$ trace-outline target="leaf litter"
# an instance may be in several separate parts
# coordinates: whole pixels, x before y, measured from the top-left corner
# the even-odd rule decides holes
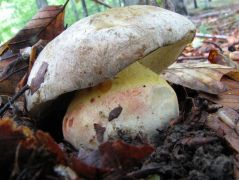
[[[57,142],[48,133],[37,129],[48,129],[38,127],[19,104],[24,104],[22,99],[14,102],[9,101],[9,97],[3,94],[13,95],[17,84],[28,70],[19,71],[24,65],[15,58],[23,58],[22,47],[32,46],[40,39],[50,40],[63,31],[64,6],[52,6],[42,10],[30,21],[28,25],[13,38],[0,47],[0,72],[3,79],[0,90],[1,94],[0,108],[9,103],[9,108],[0,121],[0,151],[2,155],[0,161],[1,177],[5,179],[78,179],[82,178],[91,179],[192,179],[234,179],[239,178],[239,163],[238,104],[238,76],[237,53],[239,49],[239,28],[232,29],[238,25],[238,21],[234,18],[239,12],[235,7],[229,15],[223,11],[209,15],[205,14],[193,17],[193,21],[199,26],[205,25],[208,34],[197,33],[194,44],[187,46],[174,66],[166,70],[164,75],[171,83],[178,96],[180,107],[180,117],[172,121],[166,129],[158,129],[157,143],[153,145],[140,143],[117,141],[109,141],[100,145],[97,150],[89,152],[85,150],[77,150],[62,139],[62,135],[53,136]],[[58,127],[60,112],[54,110],[52,115],[48,116],[45,121],[53,123],[48,128]],[[25,32],[35,27],[37,23],[42,26],[31,34]],[[30,62],[30,53],[28,53],[26,66],[31,68],[34,62]],[[43,69],[38,81],[35,88],[41,83],[43,74],[47,70]],[[95,127],[99,132],[99,137],[103,129],[96,123]],[[12,66],[15,63],[23,66]],[[217,22],[221,22],[215,26],[213,22]],[[16,72],[16,76],[11,74]],[[14,83],[10,87],[9,83]]]

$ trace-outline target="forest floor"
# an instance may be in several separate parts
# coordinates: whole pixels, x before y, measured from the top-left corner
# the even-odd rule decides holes
[[[213,95],[182,85],[170,82],[178,97],[180,112],[180,116],[171,122],[167,128],[163,129],[157,129],[158,132],[157,143],[155,147],[148,145],[137,147],[139,146],[129,145],[120,141],[112,142],[108,142],[100,145],[99,149],[86,155],[86,152],[79,152],[70,145],[62,140],[62,134],[54,134],[57,128],[61,128],[57,115],[61,116],[58,112],[49,118],[53,124],[51,125],[43,123],[41,130],[50,132],[54,139],[41,131],[32,131],[25,127],[17,128],[8,120],[4,120],[0,121],[0,154],[6,154],[6,156],[0,158],[1,177],[4,179],[80,179],[77,177],[83,177],[87,179],[144,179],[153,180],[164,179],[168,180],[175,179],[202,180],[222,180],[239,179],[239,82],[231,79],[226,75],[222,77],[222,82],[230,86],[228,96],[224,94]],[[192,44],[187,46],[176,62],[179,64],[191,62],[198,63],[207,61],[218,63],[224,60],[225,56],[230,56],[234,52],[239,51],[239,5],[235,5],[224,8],[211,9],[190,17],[192,21],[196,24],[198,31]],[[211,50],[217,50],[216,56],[210,57]],[[25,125],[31,128],[32,124],[27,120]],[[223,114],[217,114],[220,109]]]
[[[165,130],[159,130],[160,136],[157,149],[145,166],[145,174],[154,172],[160,174],[160,178],[165,179],[189,179],[193,180],[218,179],[238,179],[238,150],[235,146],[239,142],[234,140],[239,138],[237,128],[231,127],[214,114],[219,108],[209,108],[217,106],[201,96],[200,92],[180,86],[174,86],[174,88],[179,98],[180,106],[180,118],[176,120]],[[227,54],[233,51],[238,51],[239,37],[239,4],[202,11],[198,11],[190,12],[194,14],[191,18],[193,22],[197,25],[198,32],[192,46],[186,48],[182,55],[178,58],[179,63],[189,61],[198,62],[207,61],[210,51],[215,48],[220,50],[223,54]],[[230,107],[235,110],[234,118],[237,122],[239,119],[239,109],[231,104]],[[209,39],[205,34],[212,35]],[[237,92],[239,87],[237,82]],[[141,176],[143,173],[138,172]],[[224,109],[228,105],[224,105]],[[213,35],[219,35],[218,37]],[[159,169],[154,167],[160,167]]]

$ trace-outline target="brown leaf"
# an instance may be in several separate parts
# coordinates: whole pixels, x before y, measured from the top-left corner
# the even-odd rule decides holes
[[[124,158],[129,158],[138,160],[142,160],[144,158],[148,156],[154,151],[154,147],[150,145],[145,144],[143,145],[130,145],[119,140],[114,142],[113,141],[112,146],[113,148],[118,155]],[[122,159],[123,161],[125,160],[123,159]]]
[[[238,71],[232,72],[227,73],[227,76],[231,77],[230,78],[235,80],[239,82],[239,69],[236,70]]]
[[[177,63],[172,65],[166,70],[162,73],[164,78],[170,82],[184,86],[192,89],[210,93],[213,94],[217,94],[223,92],[227,90],[227,87],[221,82],[220,81],[223,75],[227,74],[226,73],[234,71],[236,69],[226,66],[218,65],[218,64],[196,63]]]
[[[13,59],[17,58],[19,55],[19,53],[14,53],[10,50],[8,50],[1,56],[0,57],[0,61],[6,60]]]
[[[2,68],[2,72],[0,74],[0,82],[2,82],[3,81],[16,72],[20,71],[22,69],[26,69],[28,66],[25,60],[25,63],[24,60],[21,58],[17,58],[13,60],[8,60],[8,64],[4,67]],[[7,63],[6,61],[5,63]]]
[[[130,169],[130,167],[132,167],[136,165],[149,155],[154,151],[154,147],[150,145],[145,144],[136,146],[137,145],[131,145],[119,140],[116,141],[112,142],[107,142],[99,146],[99,151],[102,157],[101,166],[102,164],[104,168],[105,167],[116,169],[120,169],[122,168],[126,170],[126,171]]]
[[[232,80],[226,77],[223,77],[221,81],[226,87],[227,85],[228,90],[224,92],[218,94],[217,96],[213,96],[209,94],[204,93],[200,93],[200,97],[206,98],[207,99],[213,102],[224,106],[227,107],[237,110],[239,109],[239,82]]]
[[[19,50],[28,46],[31,46],[36,43],[39,39],[50,40],[51,40],[59,34],[64,30],[64,9],[66,4],[63,6],[49,6],[42,9],[38,11],[38,12],[26,26],[15,35],[15,36],[0,47],[0,55],[1,55],[9,49],[13,50],[14,52]]]
[[[234,51],[233,53],[232,51],[229,55],[230,58],[234,61],[239,61],[239,51]]]
[[[23,174],[26,176],[32,173],[39,179],[43,179],[49,175],[57,176],[56,172],[52,169],[57,165],[60,164],[73,169],[79,175],[92,179],[98,178],[107,173],[121,169],[128,171],[137,164],[152,153],[155,149],[150,145],[140,145],[136,146],[127,144],[121,141],[107,142],[99,146],[99,150],[96,150],[87,154],[79,153],[79,159],[74,156],[69,159],[52,138],[48,134],[41,131],[37,131],[34,133],[29,129],[25,127],[16,127],[12,120],[6,119],[4,120],[0,120],[0,151],[1,155],[0,160],[0,169],[4,171],[1,177],[7,177],[6,180],[11,174],[14,179]],[[35,170],[40,173],[35,173]]]
[[[127,168],[131,162],[138,161],[138,162],[148,156],[154,151],[154,147],[150,145],[145,144],[136,146],[137,145],[131,145],[124,142],[120,140],[116,140],[118,141],[108,142],[104,143],[99,146],[99,148],[98,152],[94,152],[87,158],[81,159],[84,161],[90,164],[99,168],[117,169],[122,167]],[[96,165],[95,162],[99,162]],[[100,163],[99,161],[100,158]]]
[[[0,47],[0,55],[1,55],[8,50],[8,44],[6,43],[1,46]]]
[[[24,75],[28,67],[28,66],[27,62],[15,56],[13,56],[11,57],[0,61],[0,93],[2,94],[13,95],[15,92],[15,88],[17,84]]]
[[[234,68],[234,71],[228,72],[227,75],[228,76],[233,79],[239,81],[239,67],[238,63],[234,61],[230,58],[229,58],[226,56],[222,54],[216,50],[212,49],[209,54],[208,59],[211,63],[216,64],[218,64]]]
[[[73,158],[73,169],[79,174],[91,179],[98,178],[105,173],[124,169],[124,171],[128,171],[148,156],[154,151],[154,147],[150,145],[145,144],[136,146],[127,144],[120,140],[116,141],[103,143],[99,147],[99,149],[87,154],[88,153],[80,152],[78,158],[80,159]]]
[[[104,174],[112,172],[111,171],[110,169],[106,169],[98,168],[94,166],[92,166],[86,163],[85,162],[74,157],[74,158],[71,159],[71,164],[72,164],[71,166],[74,171],[80,176],[83,176],[87,178],[88,179],[96,179],[102,177]]]
[[[32,172],[36,179],[46,179],[43,177],[46,177],[55,173],[53,169],[55,165],[60,164],[64,165],[67,163],[65,155],[59,147],[52,138],[48,134],[38,131],[34,133],[29,129],[25,127],[16,127],[12,120],[7,119],[3,120],[0,120],[0,155],[1,153],[0,161],[1,177],[5,177],[6,180],[11,175],[12,179],[19,179],[22,175],[29,176]]]
[[[231,128],[225,124],[225,123],[221,121],[217,115],[209,115],[207,122],[206,120],[206,125],[210,128],[214,130],[217,134],[220,137],[224,138],[231,147],[232,148],[238,153],[239,153],[239,136],[237,132],[232,128]]]
[[[224,58],[223,57],[217,50],[213,49],[212,50],[211,49],[208,57],[208,60],[213,64],[215,64],[226,65],[224,61]]]

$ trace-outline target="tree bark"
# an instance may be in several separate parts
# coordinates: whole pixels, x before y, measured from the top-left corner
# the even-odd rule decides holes
[[[124,6],[135,5],[135,4],[139,4],[143,1],[141,0],[123,0],[124,4]]]
[[[184,15],[188,15],[188,12],[185,5],[184,0],[172,0],[175,6],[175,11],[180,14]]]
[[[155,1],[157,0],[121,0],[124,2],[124,6],[134,5],[137,4],[144,5],[148,5],[159,6],[157,2]]]
[[[175,6],[173,2],[171,1],[173,0],[164,0],[162,1],[163,7],[163,8],[167,9],[171,11],[174,11],[175,13]]]
[[[72,10],[74,13],[74,15],[77,21],[78,20],[80,19],[79,14],[77,10],[76,5],[74,0],[70,0]]]
[[[122,5],[122,0],[118,0],[119,7],[123,6]]]
[[[197,0],[194,0],[194,8],[197,9],[198,7]]]
[[[88,12],[85,0],[81,0],[83,11],[83,17],[87,17],[88,16]]]
[[[48,6],[48,4],[47,0],[36,0],[37,8],[40,9],[44,7]]]

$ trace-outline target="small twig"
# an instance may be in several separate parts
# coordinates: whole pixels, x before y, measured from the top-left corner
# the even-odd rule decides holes
[[[196,33],[196,37],[203,38],[212,38],[219,39],[227,41],[228,37],[229,36],[223,35],[214,35],[208,34]]]
[[[192,56],[186,57],[182,56],[178,58],[177,61],[182,62],[180,61],[187,60],[196,60],[207,59],[207,57],[201,56]]]
[[[108,8],[113,8],[111,6],[99,0],[93,0],[94,2],[102,5]]]
[[[63,10],[64,10],[69,1],[70,0],[67,0],[63,6]]]
[[[6,76],[0,79],[0,82],[2,82],[9,78],[10,77],[14,74],[19,72],[28,68],[28,65],[27,65],[25,66],[24,66],[10,73]]]
[[[228,11],[224,10],[226,11],[220,11],[205,13],[197,16],[194,18],[199,18],[199,19],[211,17],[219,16],[219,15],[224,13],[228,13]]]
[[[208,41],[204,41],[204,43],[211,44],[213,45],[220,50],[221,53],[223,53],[223,50],[222,49],[217,43]]]
[[[158,174],[161,167],[159,167],[161,166],[152,168],[146,169],[144,169],[132,172],[126,175],[129,177],[136,178],[138,179],[141,178],[145,178],[150,175],[154,174]]]
[[[7,101],[9,102],[5,104],[0,110],[0,118],[4,113],[11,105],[12,104],[13,104],[15,100],[19,98],[24,92],[30,88],[28,85],[25,85],[20,91],[13,96],[11,100]]]
[[[218,137],[214,137],[208,136],[210,137],[190,137],[184,138],[181,140],[181,144],[184,145],[193,146],[198,145],[202,145],[210,143],[218,140]]]

